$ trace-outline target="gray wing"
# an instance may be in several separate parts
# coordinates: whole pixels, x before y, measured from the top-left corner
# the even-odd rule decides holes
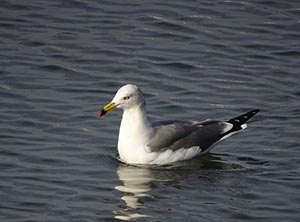
[[[172,121],[168,122],[156,123],[154,125],[154,134],[153,138],[149,142],[148,146],[151,152],[160,152],[169,149],[173,150],[177,150],[183,148],[189,148],[194,146],[198,146],[204,151],[222,138],[224,134],[232,128],[232,124],[226,122],[218,121],[209,120],[201,122],[190,122],[186,121],[176,122]]]

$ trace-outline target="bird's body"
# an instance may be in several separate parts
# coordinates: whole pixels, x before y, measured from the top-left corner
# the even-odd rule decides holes
[[[174,121],[156,122],[152,123],[148,120],[145,108],[145,103],[143,95],[141,91],[137,86],[128,84],[120,88],[111,102],[103,108],[103,110],[99,113],[99,117],[116,108],[123,108],[123,114],[119,132],[118,149],[119,155],[121,160],[129,164],[167,164],[182,160],[186,160],[207,152],[217,143],[230,136],[246,128],[246,122],[259,111],[257,109],[235,118],[225,121],[207,120],[199,122],[197,121]]]

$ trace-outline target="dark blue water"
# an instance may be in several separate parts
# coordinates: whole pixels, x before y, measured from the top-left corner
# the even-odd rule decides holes
[[[155,221],[299,221],[300,217],[300,139],[300,5],[299,1],[148,1],[102,1],[88,0],[24,1],[2,0],[0,6],[0,213],[0,220],[5,222],[76,221],[114,221],[118,220]],[[96,113],[111,99],[118,88],[127,83],[137,84],[145,93],[151,120],[182,119],[200,120],[210,118],[225,120],[254,108],[261,109],[254,122],[243,132],[219,144],[208,155],[169,166],[153,167],[136,167],[124,165],[117,160],[117,139],[121,112],[115,111],[99,121]]]

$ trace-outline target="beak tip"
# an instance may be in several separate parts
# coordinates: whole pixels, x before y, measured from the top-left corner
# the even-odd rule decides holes
[[[118,105],[114,105],[116,104],[111,102],[109,103],[105,106],[103,108],[98,114],[98,118],[100,118],[104,115],[112,110],[113,110],[118,107],[116,106]]]
[[[105,115],[106,112],[103,110],[102,111],[98,113],[98,118],[100,118],[104,115]]]

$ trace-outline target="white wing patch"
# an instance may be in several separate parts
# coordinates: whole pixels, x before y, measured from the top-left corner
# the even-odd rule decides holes
[[[233,128],[233,124],[225,122],[222,123],[225,125],[226,125],[223,130],[221,134],[227,133],[228,132]]]

